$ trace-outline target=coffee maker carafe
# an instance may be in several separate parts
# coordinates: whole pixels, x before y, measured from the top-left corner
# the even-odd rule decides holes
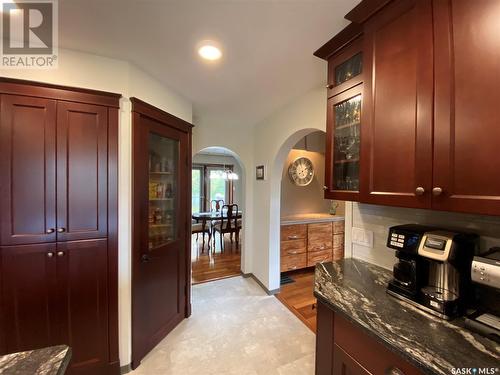
[[[428,264],[428,284],[422,287],[420,303],[424,306],[432,310],[439,316],[447,319],[464,313],[466,304],[472,297],[470,267],[477,248],[477,235],[445,231],[432,231],[424,234],[418,250],[419,256],[423,257]]]

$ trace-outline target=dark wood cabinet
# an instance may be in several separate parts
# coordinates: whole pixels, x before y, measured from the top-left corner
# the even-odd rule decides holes
[[[21,245],[17,246],[0,248],[1,254],[1,272],[2,300],[1,329],[4,341],[3,353],[8,353],[29,350],[46,346],[61,344],[61,337],[57,325],[57,317],[52,316],[58,303],[57,292],[56,267],[56,243],[45,244]]]
[[[59,102],[57,108],[57,237],[58,241],[78,240],[107,237],[107,182],[108,168],[107,163],[108,153],[108,108],[103,106],[91,105],[85,103]]]
[[[326,187],[325,198],[359,201],[367,203],[495,215],[500,215],[500,178],[497,172],[500,167],[497,151],[500,132],[494,106],[500,99],[497,88],[500,84],[500,78],[496,74],[499,57],[495,27],[500,11],[495,0],[487,0],[476,3],[464,0],[364,0],[345,17],[353,22],[314,54],[329,61],[327,134]],[[350,82],[359,85],[362,101],[360,119],[359,188],[353,192],[340,191],[335,185],[339,175],[339,157],[334,151],[338,128],[334,109],[351,88],[343,73],[338,80],[333,72],[344,64],[357,66],[352,60],[355,50],[362,54],[362,73],[354,75]]]
[[[322,302],[318,300],[316,360],[316,375],[346,375],[391,374],[414,375],[422,375],[422,372],[410,363],[389,349],[371,335],[366,334],[361,327],[356,326],[341,315],[336,313]]]
[[[431,0],[403,0],[393,2],[365,23],[364,28],[364,52],[366,69],[365,77],[363,124],[361,143],[361,201],[377,204],[399,205],[409,207],[430,208],[431,199],[429,193],[432,182],[432,106],[433,102],[432,17]]]
[[[8,95],[3,94],[0,98],[1,103],[0,114],[0,178],[1,182],[0,187],[0,245],[10,245],[49,242],[56,241],[56,101],[51,99],[14,95]]]
[[[118,105],[119,95],[15,80],[0,79],[1,118],[0,131],[0,188],[1,192],[0,207],[0,354],[63,344],[69,345],[73,352],[67,374],[119,374],[117,303],[117,151]]]
[[[435,102],[433,190],[433,208],[496,215],[500,215],[500,162],[499,151],[500,129],[497,108],[500,98],[500,76],[498,72],[500,53],[498,46],[498,21],[500,17],[500,8],[497,0],[482,0],[478,3],[464,0],[434,1]]]
[[[333,357],[333,375],[370,375],[372,374],[363,367],[353,358],[342,349],[338,345],[334,344]]]
[[[132,365],[134,369],[139,366],[142,359],[151,350],[173,329],[185,318],[190,315],[190,298],[189,294],[191,278],[190,242],[191,238],[190,224],[191,200],[189,195],[191,175],[191,139],[192,125],[136,98],[132,98],[133,156],[133,223],[132,280]]]
[[[359,200],[360,188],[360,168],[361,158],[360,151],[363,123],[361,116],[363,109],[363,83],[360,84],[328,99],[327,119],[325,186],[325,198],[355,201]]]

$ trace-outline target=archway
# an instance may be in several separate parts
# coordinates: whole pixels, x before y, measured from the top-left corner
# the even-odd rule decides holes
[[[281,188],[282,170],[288,155],[290,151],[301,139],[310,134],[319,131],[324,131],[324,129],[314,128],[306,128],[294,132],[293,134],[289,135],[279,148],[274,158],[270,172],[270,205],[269,236],[269,289],[272,291],[279,290],[280,284],[280,238]]]
[[[204,148],[193,154],[192,185],[193,225],[192,250],[192,283],[196,284],[228,277],[240,275],[242,267],[241,260],[243,256],[246,229],[245,224],[246,215],[245,204],[245,167],[239,155],[231,149],[221,146],[212,146]],[[230,205],[237,204],[241,219],[228,219],[226,215],[222,215],[224,222],[221,218],[201,219],[199,213],[211,212],[221,215],[223,204]],[[220,230],[222,225],[226,228],[235,229],[227,234]]]

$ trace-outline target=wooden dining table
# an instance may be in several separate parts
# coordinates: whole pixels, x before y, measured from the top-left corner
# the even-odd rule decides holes
[[[203,233],[207,227],[207,223],[210,222],[225,220],[229,218],[227,214],[227,210],[225,211],[218,211],[202,212],[192,213],[192,217],[197,223],[202,222],[202,227]],[[231,218],[237,220],[242,218],[242,210],[232,214]],[[213,234],[210,226],[208,231],[209,235],[208,244],[208,250],[210,250],[211,239]],[[202,250],[203,253],[203,247]]]

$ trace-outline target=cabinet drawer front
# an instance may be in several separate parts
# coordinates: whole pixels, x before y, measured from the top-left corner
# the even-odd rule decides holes
[[[282,225],[281,228],[281,241],[284,241],[300,239],[306,239],[307,237],[307,225],[305,224],[302,224],[298,225]]]
[[[343,221],[339,221],[337,222],[333,222],[333,233],[335,234],[344,233],[345,222]]]
[[[320,241],[321,240],[310,242],[308,244],[308,251],[309,253],[316,252],[320,252],[324,251],[329,250],[331,251],[332,247],[332,242],[331,237],[329,241],[328,240]]]
[[[308,251],[320,251],[330,249],[332,248],[332,223],[323,223],[319,224],[309,224],[308,229]]]
[[[334,342],[346,353],[357,361],[364,368],[373,374],[383,374],[390,373],[391,370],[398,369],[406,375],[421,375],[422,373],[405,360],[390,351],[377,341],[363,332],[357,327],[342,317],[334,313]]]
[[[337,248],[345,246],[344,245],[344,235],[342,234],[334,234],[333,237],[333,248]]]
[[[282,272],[303,268],[305,268],[307,264],[307,254],[305,253],[303,254],[285,256],[281,257],[281,272]]]
[[[305,253],[307,248],[306,240],[304,239],[301,239],[297,240],[285,241],[281,242],[281,254],[282,256],[299,254]]]
[[[319,251],[311,253],[308,254],[307,261],[307,266],[313,266],[317,264],[318,263],[332,261],[332,251],[330,248],[329,250]]]

